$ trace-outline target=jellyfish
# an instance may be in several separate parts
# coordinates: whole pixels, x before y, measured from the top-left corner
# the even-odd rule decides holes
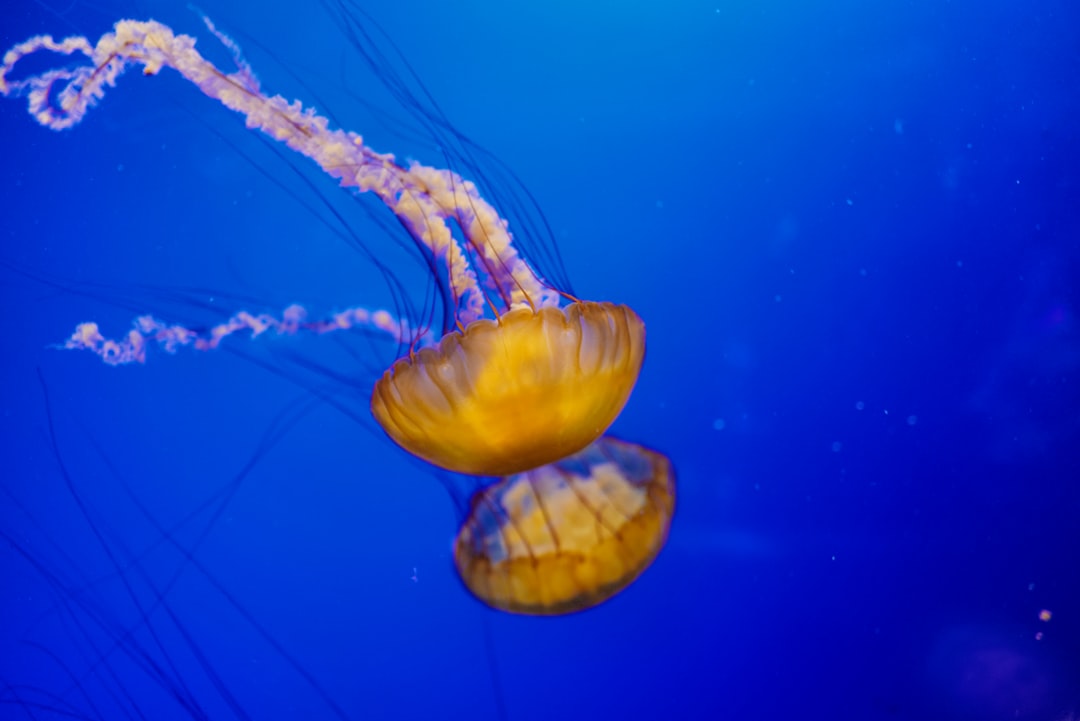
[[[626,305],[581,300],[548,282],[520,253],[505,219],[458,173],[411,162],[407,167],[365,145],[360,134],[330,128],[331,121],[299,103],[266,94],[235,43],[204,18],[208,29],[231,51],[237,69],[226,74],[195,50],[195,40],[154,21],[120,21],[93,45],[84,37],[35,36],[6,52],[0,69],[0,93],[27,96],[31,115],[45,127],[61,131],[75,126],[129,67],[140,65],[147,76],[170,67],[210,97],[245,117],[247,124],[311,160],[348,190],[375,195],[405,227],[447,289],[451,328],[438,332],[423,323],[358,306],[315,320],[302,305],[288,306],[281,315],[241,312],[210,328],[194,328],[143,315],[123,339],[107,340],[95,323],[82,323],[61,347],[90,350],[112,365],[146,361],[148,348],[213,350],[236,333],[290,335],[363,329],[383,334],[408,349],[375,382],[370,397],[370,414],[389,438],[413,457],[452,473],[496,480],[475,493],[454,544],[456,568],[467,589],[492,608],[527,614],[552,615],[594,607],[629,585],[653,561],[666,539],[674,504],[674,476],[668,459],[654,451],[604,435],[624,407],[641,371],[645,347],[644,322]],[[12,80],[12,71],[22,59],[39,51],[87,56],[91,63]]]
[[[8,51],[0,68],[0,93],[26,95],[31,115],[43,126],[59,131],[75,126],[127,68],[140,65],[147,76],[171,67],[208,96],[244,116],[248,124],[314,161],[343,186],[378,196],[444,271],[456,327],[430,346],[410,349],[375,382],[370,403],[372,415],[389,437],[408,453],[447,470],[476,476],[497,476],[532,470],[582,450],[605,432],[625,406],[641,370],[645,348],[645,324],[627,305],[580,300],[546,282],[519,253],[506,223],[471,182],[454,172],[412,163],[406,168],[391,155],[371,150],[357,133],[330,128],[329,120],[297,102],[265,94],[235,42],[206,23],[234,55],[236,71],[225,74],[195,50],[195,40],[154,21],[121,21],[94,45],[82,36],[56,41],[50,36],[33,37]],[[42,50],[66,55],[83,54],[91,64],[52,70],[17,81],[9,77],[21,59]],[[453,234],[450,221],[460,229],[460,239]]]
[[[454,563],[462,581],[475,596],[492,608],[530,615],[555,615],[591,608],[626,588],[653,560],[664,544],[674,508],[674,473],[667,456],[607,435],[580,452],[559,461],[503,479],[476,492],[470,502],[470,512],[462,524],[454,543]]]
[[[80,325],[60,347],[91,351],[112,365],[147,362],[154,352],[238,350],[238,334],[265,341],[272,336],[374,334],[401,348],[399,360],[379,370],[375,392],[363,395],[380,427],[413,458],[445,469],[476,492],[460,508],[453,566],[466,589],[492,609],[537,615],[557,615],[598,606],[631,584],[664,546],[673,508],[674,479],[668,460],[654,451],[605,435],[637,379],[644,353],[644,325],[626,306],[577,300],[567,284],[553,283],[522,256],[528,239],[512,238],[507,224],[461,174],[398,161],[365,147],[359,135],[330,130],[328,122],[300,105],[264,95],[236,45],[210,27],[237,59],[235,73],[221,73],[194,52],[194,41],[155,24],[123,24],[92,47],[86,40],[36,38],[9,51],[0,68],[0,91],[28,96],[37,121],[56,129],[74,126],[127,66],[142,64],[148,76],[171,66],[273,137],[311,158],[348,188],[379,197],[423,250],[450,311],[441,329],[420,315],[356,306],[322,316],[296,304],[275,313],[242,311],[201,325],[159,313],[139,315],[126,335],[111,340],[93,322]],[[87,652],[91,671],[120,706],[132,699],[110,675],[116,654],[145,672],[193,719],[215,714],[197,702],[199,681],[190,687],[174,673],[171,647],[148,647],[146,632],[155,621],[186,637],[178,656],[203,654],[173,614],[170,582],[142,578],[149,594],[135,621],[104,612],[112,599],[94,597],[94,580],[60,562],[35,567],[54,592],[67,616],[77,615],[106,638]],[[22,80],[11,80],[19,59],[40,49],[89,56],[91,67],[60,69]],[[177,573],[210,575],[182,534],[148,516],[159,545],[173,550],[181,559]],[[71,694],[33,698],[23,710],[87,718],[110,717],[109,707],[95,711]],[[347,412],[336,393],[289,375],[306,393],[300,412],[322,402]],[[115,578],[140,574],[145,552],[136,543],[116,553]],[[348,716],[295,656],[285,659],[337,718]],[[226,675],[202,668],[232,714],[246,717]],[[453,407],[441,384],[448,375],[463,382],[464,413]],[[42,549],[14,534],[8,544],[32,563],[41,559]],[[544,530],[518,501],[526,495],[549,511]],[[599,570],[592,582],[561,565],[577,558]],[[26,688],[0,690],[0,704],[27,698]],[[97,542],[113,544],[123,529],[105,527]],[[561,589],[558,594],[529,595],[528,584]],[[385,423],[376,410],[380,382],[386,395]],[[129,717],[161,717],[132,703]],[[93,680],[80,674],[75,690],[83,696]],[[267,444],[279,443],[285,431],[275,426]],[[230,483],[235,490],[250,464]],[[522,554],[536,560],[537,566],[520,562]],[[256,627],[265,644],[274,640]],[[324,373],[328,386],[339,377]]]

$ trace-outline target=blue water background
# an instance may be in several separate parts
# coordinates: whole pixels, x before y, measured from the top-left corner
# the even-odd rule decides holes
[[[134,505],[124,483],[163,527],[172,528],[260,457],[220,517],[203,510],[172,534],[351,719],[492,719],[541,719],[1061,719],[1080,708],[1080,469],[1080,338],[1077,324],[1080,253],[1077,8],[1070,2],[462,2],[365,3],[454,125],[516,171],[543,208],[578,296],[629,303],[648,323],[648,358],[638,387],[612,432],[669,453],[678,472],[679,506],[667,548],[637,584],[601,608],[565,618],[534,619],[487,613],[456,581],[448,552],[459,514],[435,476],[407,459],[375,429],[321,403],[266,448],[267,429],[311,392],[233,352],[154,354],[145,366],[109,368],[90,355],[51,349],[84,320],[119,336],[140,311],[212,323],[238,310],[273,311],[298,301],[319,312],[392,303],[374,265],[327,228],[332,206],[417,294],[426,287],[415,266],[332,180],[270,145],[169,71],[151,79],[130,71],[76,129],[58,134],[33,124],[21,100],[0,101],[1,295],[0,439],[5,459],[0,475],[0,718],[157,718],[201,718],[192,698],[208,718],[329,719],[334,715],[307,680]],[[266,89],[326,110],[378,149],[439,166],[431,141],[401,131],[402,112],[319,4],[209,1],[200,7],[240,42]],[[224,66],[229,58],[182,2],[14,3],[1,11],[0,46],[40,33],[101,35],[118,16],[153,17],[199,37],[199,47]],[[299,355],[364,380],[394,357],[392,346],[364,347],[360,365],[327,337],[232,342],[232,348],[272,363]],[[365,390],[321,380],[317,385],[363,412]],[[161,675],[114,648],[109,634],[145,651]],[[48,389],[57,446],[52,449],[40,373]]]

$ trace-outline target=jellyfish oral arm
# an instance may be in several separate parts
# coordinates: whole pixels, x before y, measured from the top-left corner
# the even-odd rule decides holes
[[[509,309],[527,305],[534,308],[558,305],[561,296],[543,283],[515,249],[505,220],[481,197],[474,184],[451,172],[413,163],[407,170],[396,163],[393,155],[379,153],[364,145],[361,135],[329,127],[329,120],[301,103],[262,93],[255,75],[241,57],[237,45],[208,23],[210,30],[223,41],[237,62],[237,71],[225,74],[195,50],[195,38],[178,34],[159,22],[120,21],[93,46],[84,37],[71,37],[57,43],[51,36],[37,36],[15,46],[5,54],[0,73],[0,92],[6,95],[27,95],[30,113],[41,125],[58,131],[75,126],[130,65],[141,65],[145,74],[154,75],[164,67],[173,68],[203,93],[244,116],[248,127],[256,128],[311,159],[343,186],[375,194],[405,223],[413,236],[446,265],[451,289],[460,306],[459,319],[464,325],[484,315],[486,303]],[[51,70],[18,81],[9,78],[20,59],[42,50],[68,55],[81,53],[91,60],[89,65]],[[474,264],[481,266],[494,293],[491,297],[482,291]],[[454,236],[448,223],[452,218],[464,236],[465,248]]]
[[[100,84],[114,84],[116,76],[106,77],[113,68],[107,67],[99,74],[100,82],[95,86],[93,68],[83,67],[74,71],[63,69],[52,70],[22,81],[10,81],[7,77],[18,61],[24,57],[40,50],[45,50],[66,55],[80,53],[92,58],[95,52],[84,37],[69,37],[60,42],[55,42],[50,35],[33,37],[13,47],[5,53],[0,71],[0,90],[4,95],[27,94],[29,111],[41,125],[57,130],[70,128],[82,118],[88,106],[95,104],[103,95]],[[51,100],[54,85],[61,81],[67,81],[67,85],[57,94],[58,109],[52,107]]]
[[[254,314],[243,311],[203,332],[179,325],[166,323],[149,315],[137,317],[126,335],[118,339],[106,339],[95,322],[80,323],[73,334],[57,348],[90,351],[112,366],[146,362],[148,348],[156,347],[173,354],[183,346],[202,351],[214,350],[228,337],[246,331],[254,338],[269,333],[277,335],[318,334],[354,329],[374,330],[397,343],[424,345],[430,341],[429,334],[412,329],[408,323],[384,310],[373,311],[360,307],[354,307],[333,314],[326,319],[308,320],[308,313],[302,306],[292,305],[285,309],[280,318],[267,314]]]

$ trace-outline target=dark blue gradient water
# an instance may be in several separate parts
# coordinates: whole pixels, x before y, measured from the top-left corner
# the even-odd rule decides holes
[[[0,101],[0,445],[0,719],[781,719],[1059,721],[1080,710],[1080,502],[1079,167],[1078,12],[1072,3],[676,2],[361,2],[385,32],[366,45],[417,76],[453,126],[491,151],[474,168],[511,167],[543,208],[577,296],[629,303],[647,322],[650,346],[641,382],[612,432],[670,454],[679,475],[678,511],[667,548],[640,581],[603,607],[565,618],[535,619],[489,613],[454,578],[449,544],[461,516],[437,476],[403,456],[366,418],[366,384],[395,354],[393,346],[322,338],[238,340],[213,353],[154,354],[145,366],[108,367],[89,354],[54,349],[83,320],[119,336],[142,311],[189,323],[215,323],[237,310],[277,311],[295,301],[324,312],[347,306],[394,307],[383,278],[370,260],[335,234],[339,218],[416,294],[428,287],[420,269],[358,201],[308,164],[262,139],[167,70],[152,79],[131,71],[75,129],[59,133],[35,125],[21,100]],[[386,88],[323,4],[213,0],[200,7],[240,43],[267,91],[305,100],[380,150],[439,166],[445,155]],[[0,10],[0,46],[40,33],[101,35],[120,17],[154,18],[199,37],[199,47],[221,65],[229,58],[184,3],[109,0],[47,4],[17,0]],[[358,413],[359,421],[319,398],[329,396]]]

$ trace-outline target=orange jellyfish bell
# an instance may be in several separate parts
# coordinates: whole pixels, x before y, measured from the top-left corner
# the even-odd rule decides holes
[[[454,560],[459,576],[470,592],[485,604],[499,610],[532,615],[557,615],[592,608],[623,590],[651,564],[666,541],[674,509],[675,477],[668,457],[635,444],[605,436],[575,455],[528,472],[515,474],[477,492],[470,501],[470,511],[455,539]]]
[[[473,475],[507,475],[543,466],[582,450],[604,433],[624,407],[638,377],[644,357],[645,335],[643,321],[627,306],[579,301],[565,307],[516,308],[494,320],[480,319],[444,337],[437,346],[399,360],[376,382],[371,402],[372,414],[392,439],[409,452],[445,469]]]

